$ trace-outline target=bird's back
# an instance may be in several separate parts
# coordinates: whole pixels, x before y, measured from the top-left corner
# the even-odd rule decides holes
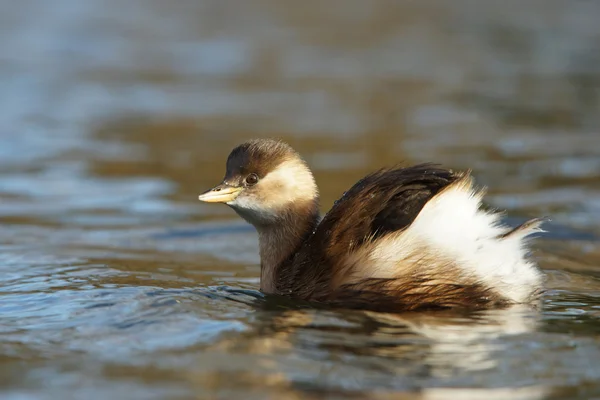
[[[406,310],[455,307],[482,308],[500,304],[527,302],[539,291],[541,277],[536,267],[526,259],[525,237],[539,229],[539,221],[532,221],[512,230],[499,224],[499,216],[480,210],[482,193],[474,190],[469,174],[457,174],[429,163],[411,167],[380,170],[361,179],[339,199],[295,255],[281,271],[279,281],[283,289],[305,299],[338,304],[347,307],[392,310]]]

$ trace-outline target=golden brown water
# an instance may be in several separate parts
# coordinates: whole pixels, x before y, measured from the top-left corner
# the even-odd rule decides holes
[[[26,0],[2,4],[0,32],[0,398],[10,399],[367,398],[440,399],[592,398],[600,395],[600,30],[600,3],[592,1],[495,2],[455,1],[209,1]],[[548,277],[549,292],[540,311],[517,308],[469,315],[394,315],[302,309],[265,298],[257,291],[259,270],[255,234],[226,207],[200,204],[196,196],[223,177],[225,157],[233,146],[250,137],[278,136],[301,151],[313,168],[322,193],[324,210],[364,173],[387,164],[436,161],[453,168],[472,168],[480,184],[489,186],[489,205],[509,210],[509,223],[540,215],[552,216],[549,233],[535,243],[535,253]]]

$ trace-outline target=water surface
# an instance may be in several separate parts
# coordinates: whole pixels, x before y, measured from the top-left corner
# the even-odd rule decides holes
[[[474,2],[318,1],[120,1],[28,0],[3,5],[0,15],[0,284],[0,388],[3,399],[55,398],[122,399],[250,398],[585,399],[600,395],[600,52],[599,3],[587,1]],[[264,298],[257,290],[259,273],[256,234],[225,207],[198,203],[197,194],[221,180],[228,151],[244,139],[276,135],[296,146],[313,168],[322,193],[323,211],[363,174],[382,165],[436,161],[457,169],[471,168],[479,183],[489,187],[488,205],[508,210],[510,224],[535,216],[552,216],[547,234],[534,242],[534,255],[547,276],[549,290],[539,311],[522,307],[461,315],[441,313],[400,315],[299,308],[296,303]]]

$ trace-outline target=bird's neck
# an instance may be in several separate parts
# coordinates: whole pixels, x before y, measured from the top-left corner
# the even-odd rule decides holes
[[[310,202],[295,204],[294,208],[286,211],[285,215],[281,218],[280,223],[257,227],[259,238],[259,246],[261,262],[261,279],[260,283],[261,291],[268,293],[279,293],[282,289],[278,283],[281,277],[282,269],[296,252],[318,224],[319,216],[317,200]]]

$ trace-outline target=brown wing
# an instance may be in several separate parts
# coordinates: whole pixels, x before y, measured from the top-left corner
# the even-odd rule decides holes
[[[404,230],[413,222],[425,204],[442,189],[458,180],[461,176],[432,164],[422,164],[406,168],[397,168],[380,170],[365,177],[358,182],[337,201],[302,247],[295,257],[292,276],[297,284],[293,291],[298,295],[305,298],[316,298],[330,297],[331,293],[330,283],[334,275],[339,272],[348,256],[365,244],[389,233]],[[303,285],[302,282],[312,282]]]
[[[462,176],[430,164],[421,164],[412,167],[381,170],[367,176],[358,182],[337,201],[319,225],[312,239],[334,257],[342,255],[360,246],[367,240],[373,240],[388,233],[404,230],[413,222],[425,204],[441,190]]]

